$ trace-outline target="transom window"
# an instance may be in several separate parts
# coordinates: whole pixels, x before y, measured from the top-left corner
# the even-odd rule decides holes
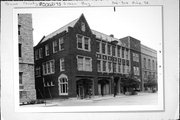
[[[77,38],[77,48],[82,50],[89,51],[90,51],[90,46],[91,48],[90,43],[90,38],[82,35],[77,34],[76,36]]]

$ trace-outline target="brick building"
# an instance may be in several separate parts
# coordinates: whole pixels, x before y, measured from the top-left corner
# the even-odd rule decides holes
[[[32,30],[33,32],[32,23],[32,15],[30,14],[18,14],[18,37],[19,59],[19,89],[20,99],[20,103],[27,102],[31,101],[36,99],[35,80],[34,73],[34,62],[33,45],[33,37]]]
[[[134,70],[133,74],[141,81],[141,71],[140,73],[141,64],[140,60],[141,56],[140,41],[133,38],[129,37],[122,39],[118,39],[111,35],[107,35],[92,29],[91,30],[83,14],[78,18],[47,36],[44,36],[38,44],[34,47],[35,61],[35,80],[37,95],[38,98],[71,97],[80,97],[82,98],[89,97],[89,95],[105,95],[114,93],[119,94],[125,89],[121,87],[121,79],[130,74],[132,70]]]
[[[147,87],[146,89],[144,85],[144,84],[148,82],[147,81],[151,79],[152,80],[156,80],[157,82],[157,51],[144,45],[141,45],[141,64],[142,64],[141,68],[142,72],[141,70],[142,74],[142,82],[143,88],[145,88],[145,91],[147,89]]]
[[[138,40],[132,37],[128,36],[128,37],[121,38],[120,40],[125,43],[129,46],[130,56],[130,70],[129,74],[142,83],[141,73],[141,42]],[[142,86],[143,88],[142,84],[139,86],[139,90],[141,89],[142,91]]]

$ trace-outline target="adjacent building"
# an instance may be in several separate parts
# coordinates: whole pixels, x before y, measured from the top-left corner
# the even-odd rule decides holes
[[[78,18],[47,36],[44,36],[40,41],[34,48],[35,62],[35,85],[38,98],[51,98],[58,97],[62,98],[71,97],[77,97],[84,98],[89,97],[93,95],[97,95],[120,94],[125,90],[121,85],[121,79],[131,74],[140,81],[142,81],[141,76],[141,45],[140,41],[132,37],[127,37],[120,39],[115,38],[113,35],[107,35],[97,31],[91,29],[86,20],[83,14]]]
[[[33,36],[32,19],[32,15],[30,14],[18,14],[18,40],[19,58],[19,87],[20,103],[26,102],[30,102],[31,100],[35,100],[36,98],[35,82],[34,71],[34,61],[33,44]]]
[[[147,87],[145,87],[145,83],[149,82],[147,81],[149,80],[153,80],[157,81],[157,51],[144,45],[141,45],[141,61],[142,67],[141,65],[142,79],[142,85],[143,90],[147,90]]]

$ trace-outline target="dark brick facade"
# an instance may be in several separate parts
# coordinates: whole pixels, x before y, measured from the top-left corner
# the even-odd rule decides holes
[[[37,97],[40,98],[44,98],[44,97],[48,98],[63,97],[61,98],[75,97],[77,96],[82,98],[87,97],[90,95],[103,95],[116,93],[122,93],[123,89],[120,85],[120,81],[123,77],[128,75],[132,71],[134,66],[141,68],[141,58],[140,54],[141,52],[140,45],[140,41],[137,40],[131,37],[127,37],[127,40],[120,39],[120,40],[108,35],[92,30],[89,26],[83,14],[79,18],[75,20],[63,27],[47,36],[43,37],[41,41],[34,47],[35,61],[35,69],[40,66],[40,75],[35,77],[36,85]],[[116,49],[119,47],[122,53],[122,49],[126,51],[123,54],[128,57],[122,57],[122,55],[117,56],[117,50],[115,56],[106,52],[105,54],[97,52],[98,42],[106,44],[106,49],[109,44],[112,49],[113,45]],[[90,51],[77,48],[78,44],[77,35],[85,36],[83,39],[86,37],[90,38],[90,44],[87,45],[90,46]],[[47,75],[42,74],[44,69],[42,64],[50,60],[54,60],[55,72]],[[92,70],[78,70],[79,68],[78,64],[81,64],[79,59],[78,61],[78,56],[81,56],[85,61],[85,68],[86,66],[86,59],[91,59],[91,66],[90,64]],[[53,41],[57,41],[59,46],[59,39],[63,37],[64,41],[64,47],[63,51],[58,49],[56,53],[53,53]],[[133,53],[139,54],[139,63],[133,62]],[[67,86],[62,84],[61,83],[61,76],[68,76],[63,78],[68,78]],[[42,58],[36,59],[36,52],[40,49],[42,49]],[[64,71],[60,70],[61,64],[59,59],[64,58],[64,63],[65,69]],[[50,52],[49,56],[45,56],[45,47],[48,43],[49,47],[49,52]],[[138,73],[140,74],[135,76],[133,72],[131,73],[141,81],[141,72]],[[118,44],[114,45],[109,39],[112,39],[118,41]],[[100,67],[101,71],[98,71],[97,65],[100,60]],[[47,82],[51,83],[52,81],[53,85],[44,86]],[[110,63],[112,63],[112,69],[110,72]],[[114,70],[114,65],[115,63],[116,69]],[[105,68],[105,71],[101,70]],[[85,43],[85,39],[83,43]]]

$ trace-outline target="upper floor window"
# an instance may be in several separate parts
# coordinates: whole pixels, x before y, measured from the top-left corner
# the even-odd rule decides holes
[[[112,62],[108,62],[108,68],[109,72],[112,72]]]
[[[148,61],[148,68],[151,69],[151,62],[149,58]]]
[[[108,55],[111,55],[111,45],[108,44],[107,49]]]
[[[92,71],[92,58],[83,56],[77,56],[77,69],[80,71]]]
[[[97,60],[97,71],[100,72],[101,72],[101,60]]]
[[[122,58],[124,58],[124,48],[122,48]]]
[[[128,51],[130,50],[126,49],[126,58],[127,60],[129,56],[129,52]]]
[[[19,72],[19,84],[23,84],[23,80],[22,77],[23,79],[22,75],[23,77],[23,72]]]
[[[60,71],[64,71],[65,69],[64,58],[61,58],[60,61]]]
[[[22,57],[22,44],[20,42],[18,46],[19,52],[19,57]]]
[[[48,56],[49,54],[49,44],[45,45],[45,56]]]
[[[139,62],[139,55],[135,53],[133,53],[133,61],[138,62]]]
[[[35,76],[38,76],[36,77],[41,76],[41,71],[40,67],[41,66],[35,68]]]
[[[64,38],[62,36],[59,40],[59,50],[64,50]]]
[[[153,59],[152,64],[152,70],[155,70],[155,64]]]
[[[117,63],[113,63],[113,72],[116,73],[117,71],[116,72],[117,68],[116,65],[117,67]]]
[[[39,58],[42,58],[42,48],[39,48]]]
[[[35,52],[35,60],[39,60],[38,59],[43,57],[42,54],[42,48],[38,48],[40,49],[36,49]]]
[[[102,53],[105,54],[106,52],[106,43],[102,43]]]
[[[97,41],[96,44],[97,42],[97,52],[100,52],[100,42]]]
[[[120,46],[118,46],[117,49],[117,56],[120,57],[120,51],[121,53],[120,49]]]
[[[41,65],[43,65],[43,75],[52,74],[56,71],[55,70],[54,60],[50,60],[50,61],[45,62]]]
[[[21,30],[21,25],[18,25],[18,35],[22,34],[21,33],[20,28]]]
[[[84,48],[85,50],[89,50],[89,47],[90,43],[89,45],[90,42],[88,37],[84,37]]]
[[[144,67],[146,70],[146,58],[144,58]]]
[[[103,62],[103,66],[102,64],[103,68],[103,71],[106,72],[106,63],[108,62],[104,61]]]
[[[58,50],[58,45],[57,41],[53,41],[53,53],[56,53]]]
[[[77,48],[82,50],[89,51],[90,51],[90,38],[85,36],[79,35],[79,34],[75,37],[77,37]]]
[[[114,46],[112,46],[112,55],[115,56],[116,56],[116,47]]]
[[[134,75],[140,75],[139,67],[134,67],[136,66],[133,67],[134,71]]]
[[[121,64],[118,64],[118,72],[121,73]]]

